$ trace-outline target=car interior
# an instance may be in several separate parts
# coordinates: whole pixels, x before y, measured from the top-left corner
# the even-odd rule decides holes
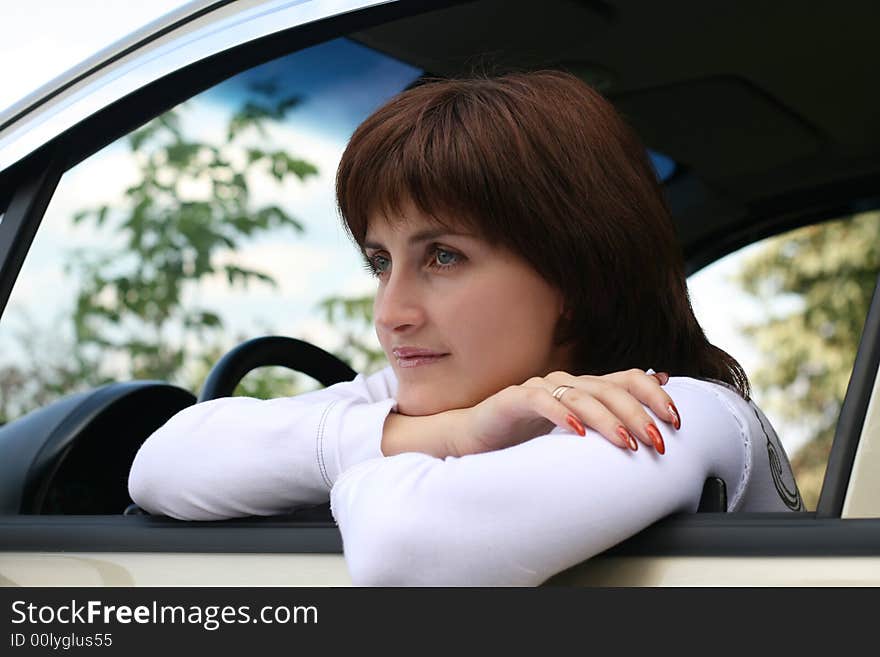
[[[227,51],[150,85],[97,114],[0,175],[0,189],[15,190],[3,219],[15,243],[0,244],[0,252],[10,252],[0,271],[0,302],[5,303],[60,173],[172,105],[236,73],[290,51],[342,35],[426,71],[426,77],[557,67],[577,74],[608,96],[651,148],[675,163],[665,185],[690,273],[747,244],[782,231],[880,205],[880,89],[865,48],[874,42],[880,4],[818,5],[804,13],[796,2],[707,4],[693,0],[676,3],[676,12],[663,3],[591,0],[548,0],[541,2],[480,0],[463,2],[399,2],[289,30]],[[201,391],[189,391],[162,381],[126,381],[71,395],[0,428],[0,510],[23,550],[41,546],[74,526],[25,525],[27,516],[71,515],[142,516],[126,494],[128,469],[140,444],[167,419],[190,404],[228,395],[248,370],[276,364],[308,374],[325,385],[353,378],[356,372],[332,355],[299,339],[278,337],[252,339],[232,350],[217,363]],[[809,518],[838,518],[846,483],[880,358],[880,300],[874,297],[859,354],[838,428],[819,508]],[[122,549],[192,550],[195,543],[179,533],[161,538],[146,535],[149,527],[183,524],[164,518],[130,517],[124,534],[96,518],[81,545],[103,544]],[[287,548],[333,552],[342,549],[326,504],[283,517],[220,522],[231,532],[261,523],[283,528],[314,527],[329,533],[296,538]],[[710,517],[726,510],[724,481],[707,480],[700,509]],[[665,545],[662,527],[619,547],[620,553]],[[224,534],[226,546],[275,546],[280,538],[235,538]],[[697,530],[678,519],[666,524],[671,537],[713,526],[713,520],[701,520]]]

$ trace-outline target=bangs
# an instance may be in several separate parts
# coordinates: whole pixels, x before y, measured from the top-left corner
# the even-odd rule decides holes
[[[381,216],[392,226],[407,222],[406,210],[410,204],[439,226],[451,230],[462,230],[486,239],[494,239],[501,227],[496,225],[503,203],[495,192],[499,187],[498,173],[505,170],[498,161],[499,142],[485,120],[487,111],[473,112],[474,98],[461,94],[455,85],[449,85],[440,94],[428,84],[411,90],[386,104],[359,127],[352,137],[341,159],[336,181],[339,212],[352,239],[362,248],[371,218]]]

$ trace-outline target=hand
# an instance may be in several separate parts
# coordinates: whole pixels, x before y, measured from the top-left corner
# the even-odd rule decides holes
[[[669,379],[665,373],[650,375],[641,370],[634,369],[600,376],[575,376],[560,371],[551,373],[544,377],[533,377],[522,384],[507,387],[466,411],[466,428],[454,445],[454,451],[459,455],[492,451],[515,445],[551,431],[554,426],[560,426],[584,436],[586,427],[592,428],[614,444],[625,449],[638,450],[638,440],[663,455],[665,448],[660,433],[644,406],[678,429],[681,423],[673,401],[661,388]],[[572,386],[557,399],[551,394],[560,385]]]

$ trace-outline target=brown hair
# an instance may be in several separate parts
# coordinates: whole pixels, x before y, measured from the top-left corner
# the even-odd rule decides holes
[[[576,76],[556,70],[467,79],[432,79],[394,97],[357,127],[342,157],[336,179],[338,207],[351,237],[362,249],[370,216],[375,212],[398,214],[406,199],[444,226],[468,229],[524,258],[552,285],[561,290],[569,308],[557,327],[556,343],[575,343],[573,374],[601,374],[635,367],[727,382],[748,399],[749,381],[735,358],[709,343],[696,319],[689,300],[682,256],[664,194],[642,143],[607,101]]]

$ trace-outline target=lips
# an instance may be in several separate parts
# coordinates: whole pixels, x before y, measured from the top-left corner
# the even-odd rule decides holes
[[[450,354],[427,349],[411,347],[399,347],[392,350],[393,355],[397,358],[398,364],[401,368],[409,368],[432,364],[448,356]]]

